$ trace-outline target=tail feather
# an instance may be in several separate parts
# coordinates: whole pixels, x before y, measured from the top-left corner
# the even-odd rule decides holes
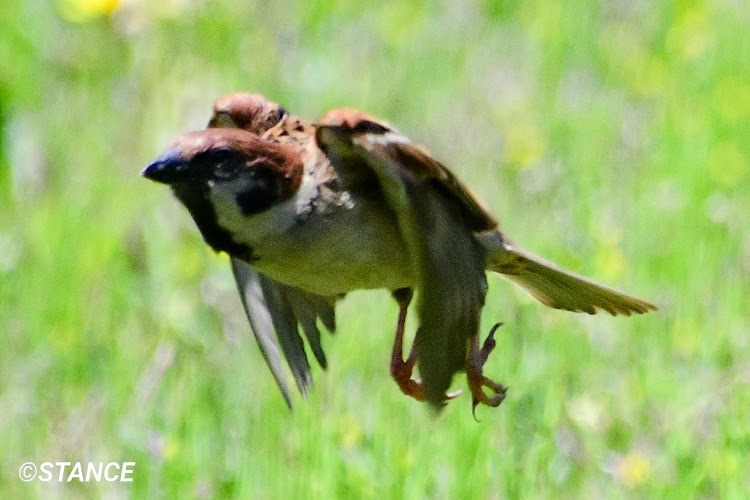
[[[655,305],[566,270],[513,244],[498,233],[484,242],[492,241],[488,269],[501,274],[528,292],[536,299],[549,307],[577,312],[585,312],[593,315],[600,309],[615,315],[643,314],[651,310],[658,310]]]

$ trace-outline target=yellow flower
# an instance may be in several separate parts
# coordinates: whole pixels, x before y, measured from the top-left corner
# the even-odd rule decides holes
[[[624,458],[621,465],[621,477],[624,484],[630,488],[637,486],[645,482],[650,475],[651,465],[649,458],[639,451],[629,453]]]
[[[338,423],[342,446],[347,448],[356,446],[361,443],[363,435],[363,430],[356,419],[348,414],[341,417]]]
[[[58,11],[62,18],[70,22],[77,23],[83,23],[91,21],[102,16],[110,16],[119,5],[120,0],[58,0],[57,5]]]

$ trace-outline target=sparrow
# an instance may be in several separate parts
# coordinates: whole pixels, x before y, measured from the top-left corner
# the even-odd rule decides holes
[[[602,309],[613,315],[654,311],[656,306],[563,269],[519,247],[499,230],[498,221],[450,170],[387,123],[348,107],[328,112],[314,124],[288,114],[283,108],[257,94],[234,94],[216,100],[209,128],[179,136],[142,174],[149,179],[167,184],[189,211],[208,245],[229,255],[245,308],[256,337],[286,400],[291,407],[273,331],[303,394],[310,385],[310,371],[297,325],[301,325],[316,358],[325,367],[317,319],[332,333],[335,325],[333,309],[336,299],[355,289],[389,288],[400,306],[391,360],[391,374],[404,393],[438,408],[457,395],[447,391],[456,372],[465,370],[474,408],[480,403],[497,407],[505,398],[506,388],[483,375],[483,366],[495,346],[495,324],[483,344],[479,339],[479,323],[487,289],[485,270],[500,273],[549,307],[593,314]],[[402,359],[404,323],[416,289],[419,326],[408,358]],[[422,379],[411,378],[416,364]]]

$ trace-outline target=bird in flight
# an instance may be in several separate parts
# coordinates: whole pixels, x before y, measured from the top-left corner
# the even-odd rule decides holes
[[[641,314],[657,308],[652,304],[565,270],[517,246],[499,230],[497,220],[461,180],[423,148],[386,123],[358,110],[346,108],[332,110],[313,123],[293,115],[259,94],[239,93],[217,98],[207,129],[181,135],[141,174],[152,181],[168,184],[191,215],[207,244],[218,252],[227,252],[251,328],[287,404],[292,405],[281,357],[282,352],[303,396],[313,384],[301,332],[322,368],[328,364],[322,348],[319,322],[331,332],[335,330],[334,302],[352,290],[387,288],[400,306],[391,359],[391,374],[403,393],[438,408],[459,394],[447,392],[456,373],[465,370],[473,409],[479,404],[497,406],[504,400],[507,388],[484,375],[483,366],[495,345],[495,325],[484,342],[479,339],[480,318],[487,290],[486,270],[497,273],[515,283],[548,307],[593,314],[602,309],[613,315]],[[408,356],[403,355],[404,320],[416,290],[419,325]],[[420,377],[412,375],[417,365]]]

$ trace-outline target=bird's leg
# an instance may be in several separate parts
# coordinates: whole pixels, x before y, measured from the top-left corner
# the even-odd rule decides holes
[[[419,401],[426,401],[424,394],[421,380],[412,378],[413,370],[417,360],[419,331],[412,345],[409,356],[405,361],[403,358],[403,339],[408,308],[413,296],[413,290],[406,288],[402,288],[393,292],[393,296],[399,305],[399,315],[392,353],[390,371],[393,378],[403,393]],[[455,392],[446,394],[445,400],[453,399],[462,393],[460,390]]]
[[[496,407],[504,400],[506,396],[507,388],[502,385],[495,382],[483,375],[482,369],[489,355],[495,347],[494,333],[503,323],[498,323],[493,326],[481,349],[478,346],[479,339],[477,335],[471,338],[470,345],[470,351],[466,369],[468,383],[472,396],[472,413],[474,414],[477,405],[481,403],[489,406]],[[484,387],[489,388],[493,395],[489,397],[484,391]]]
[[[423,393],[421,382],[411,378],[414,366],[416,362],[416,338],[409,356],[405,362],[403,359],[403,339],[408,308],[413,296],[413,290],[406,288],[401,288],[392,293],[399,306],[399,313],[391,360],[390,372],[392,377],[404,394],[410,396],[419,401],[425,401],[425,397]]]

